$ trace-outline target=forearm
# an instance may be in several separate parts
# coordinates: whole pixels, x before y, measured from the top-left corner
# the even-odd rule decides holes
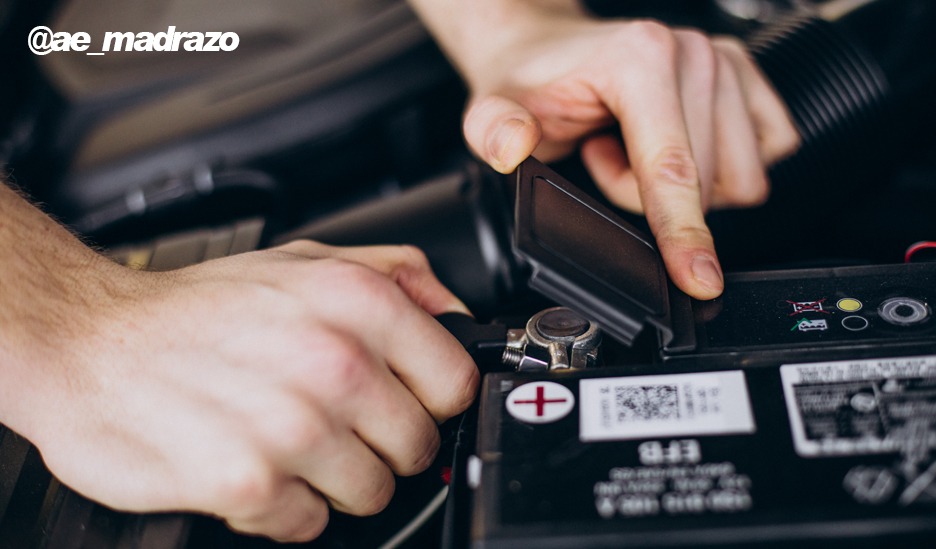
[[[105,307],[108,281],[100,275],[112,268],[119,268],[94,252],[67,231],[4,184],[0,182],[0,421],[28,437],[35,432],[34,423],[40,411],[56,405],[47,401],[62,385],[74,380],[69,369],[79,362],[76,356],[80,351],[68,342],[92,340],[94,331],[89,312]]]
[[[492,62],[501,57],[509,57],[518,47],[541,38],[544,33],[561,32],[585,18],[585,13],[577,0],[410,0],[411,4],[428,27],[449,58],[470,84],[492,69]]]

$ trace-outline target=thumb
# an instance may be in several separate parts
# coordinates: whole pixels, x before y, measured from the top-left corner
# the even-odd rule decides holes
[[[332,258],[362,264],[386,276],[395,282],[412,301],[433,316],[448,312],[456,312],[472,316],[468,307],[440,282],[433,272],[425,253],[413,246],[401,245],[354,246],[346,247],[332,246],[313,241],[301,239],[282,245],[276,248],[308,259]]]
[[[467,306],[440,282],[433,272],[424,253],[415,248],[406,246],[394,252],[403,256],[393,258],[386,264],[376,267],[393,279],[412,301],[432,316],[437,316],[444,313],[455,312],[469,316],[473,316]]]
[[[524,107],[512,100],[498,95],[489,95],[473,99],[467,108],[463,126],[466,141],[475,154],[497,171],[506,174],[511,172],[524,160],[530,156],[542,138],[542,131],[539,121]]]

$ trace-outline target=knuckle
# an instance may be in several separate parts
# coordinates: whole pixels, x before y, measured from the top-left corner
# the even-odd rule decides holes
[[[332,344],[334,348],[326,367],[319,370],[320,377],[316,382],[318,386],[327,388],[329,396],[335,399],[345,399],[360,392],[365,382],[371,374],[369,365],[373,359],[362,345],[348,337],[335,337]]]
[[[401,260],[395,265],[390,275],[391,278],[399,283],[405,284],[410,281],[416,282],[427,273],[432,273],[432,271],[429,260],[425,252],[416,246],[408,245],[403,245],[398,247],[398,252]]]
[[[466,358],[463,366],[450,373],[449,377],[451,390],[444,395],[440,395],[440,399],[431,408],[436,419],[448,419],[466,410],[474,400],[477,393],[480,380],[480,375],[478,369],[470,359]]]
[[[452,400],[449,416],[453,416],[466,410],[473,402],[477,394],[480,381],[480,373],[473,361],[468,360],[465,367],[460,370],[460,376],[455,379],[458,390],[455,396]]]
[[[398,306],[401,293],[396,284],[386,275],[366,265],[342,259],[328,258],[310,263],[305,283],[314,280],[319,282],[329,290],[330,303],[340,303],[344,311],[352,311],[360,315],[372,313],[385,313],[393,310]],[[318,299],[319,295],[312,298]]]
[[[344,287],[360,298],[365,300],[370,305],[376,302],[381,303],[391,295],[393,285],[390,279],[371,268],[361,264],[340,260],[328,260],[329,275],[335,280],[340,280],[344,282]]]
[[[679,30],[679,35],[683,48],[693,55],[697,55],[701,59],[707,60],[710,65],[714,65],[715,59],[715,49],[710,39],[704,32],[693,29]]]
[[[655,20],[636,20],[628,24],[629,37],[637,42],[643,50],[650,54],[666,58],[673,58],[677,51],[678,47],[676,39],[671,29],[665,25]]]
[[[401,476],[410,476],[418,474],[424,471],[430,467],[434,461],[440,447],[440,436],[437,428],[433,425],[431,429],[427,429],[421,436],[419,441],[415,441],[411,446],[413,449],[411,454],[405,462],[397,464],[394,471]]]
[[[778,151],[778,157],[783,158],[788,157],[798,150],[801,142],[799,134],[791,124],[787,131],[782,132],[782,136],[779,140]]]
[[[329,513],[328,508],[323,506],[322,509],[310,514],[301,524],[294,533],[291,539],[300,542],[310,541],[320,536],[324,531],[329,521]]]
[[[801,144],[801,138],[795,124],[781,105],[776,112],[780,113],[772,122],[764,123],[760,130],[762,134],[761,141],[761,154],[766,165],[772,165],[795,154]]]
[[[711,49],[711,42],[708,36],[702,31],[695,29],[685,29],[678,31],[679,38],[684,42],[686,47],[694,50]]]
[[[322,245],[307,239],[297,239],[277,247],[275,250],[280,250],[303,255],[309,255],[320,250]]]
[[[743,41],[731,35],[720,35],[712,39],[714,45],[721,50],[729,54],[738,55],[747,55],[747,48]]]
[[[745,207],[751,207],[763,205],[768,200],[770,193],[769,186],[762,175],[757,182],[748,181],[744,186],[734,185],[730,185],[725,187],[722,192],[728,202],[734,205]]]
[[[265,426],[265,435],[278,450],[289,455],[304,455],[311,449],[315,448],[322,452],[328,451],[325,447],[337,437],[329,423],[297,409],[295,411],[287,410],[271,415]]]
[[[385,466],[382,470],[381,478],[376,482],[373,489],[368,492],[364,499],[352,509],[353,513],[360,516],[368,516],[376,514],[384,510],[389,504],[395,491],[395,480],[391,472]]]
[[[749,207],[756,207],[766,204],[770,196],[770,189],[768,185],[764,185],[757,188],[743,199],[742,205]]]
[[[214,498],[222,512],[224,516],[240,519],[251,520],[261,516],[272,506],[277,496],[277,482],[271,468],[260,460],[242,459],[231,462],[225,467],[219,469],[214,492]]]
[[[430,436],[423,445],[422,450],[416,457],[411,467],[412,474],[418,474],[428,469],[433,463],[439,451],[441,443],[441,439],[437,428],[430,430]]]
[[[713,247],[713,240],[710,231],[705,227],[672,222],[667,224],[655,232],[658,241],[665,241],[673,245],[685,247]]]
[[[406,244],[398,247],[400,253],[403,258],[404,264],[413,267],[424,270],[428,270],[430,265],[428,257],[422,249],[413,245]]]
[[[689,149],[681,146],[671,146],[663,149],[649,164],[648,172],[645,176],[647,180],[655,184],[663,184],[683,188],[696,189],[699,185],[699,174],[697,165]]]

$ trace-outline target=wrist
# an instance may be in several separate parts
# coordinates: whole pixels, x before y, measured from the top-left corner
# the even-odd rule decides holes
[[[116,306],[119,295],[127,295],[134,273],[110,261],[84,245],[66,230],[4,186],[0,185],[0,213],[5,222],[0,225],[0,242],[4,257],[0,266],[0,421],[38,445],[51,424],[68,423],[68,399],[75,393],[92,389],[87,387],[89,357],[107,329],[107,322],[102,322]]]

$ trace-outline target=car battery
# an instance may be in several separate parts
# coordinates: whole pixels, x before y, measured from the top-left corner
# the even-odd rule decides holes
[[[490,374],[483,387],[477,452],[470,459],[475,489],[471,531],[473,547],[633,547],[731,545],[795,541],[856,543],[917,542],[922,546],[936,538],[936,355],[787,364],[748,370],[709,370],[701,372],[641,375],[604,368],[567,371],[561,374]]]
[[[728,275],[724,295],[710,302],[692,301],[670,284],[653,242],[574,186],[536,161],[527,161],[519,170],[515,248],[531,267],[531,287],[563,306],[534,315],[522,331],[512,330],[503,356],[515,371],[487,374],[482,388],[474,449],[463,459],[465,494],[452,496],[470,518],[463,528],[472,547],[676,547],[810,544],[932,546],[936,537],[936,328],[931,307],[936,291],[936,264],[809,269]],[[601,348],[630,346],[650,326],[659,347],[647,364],[622,363]]]

